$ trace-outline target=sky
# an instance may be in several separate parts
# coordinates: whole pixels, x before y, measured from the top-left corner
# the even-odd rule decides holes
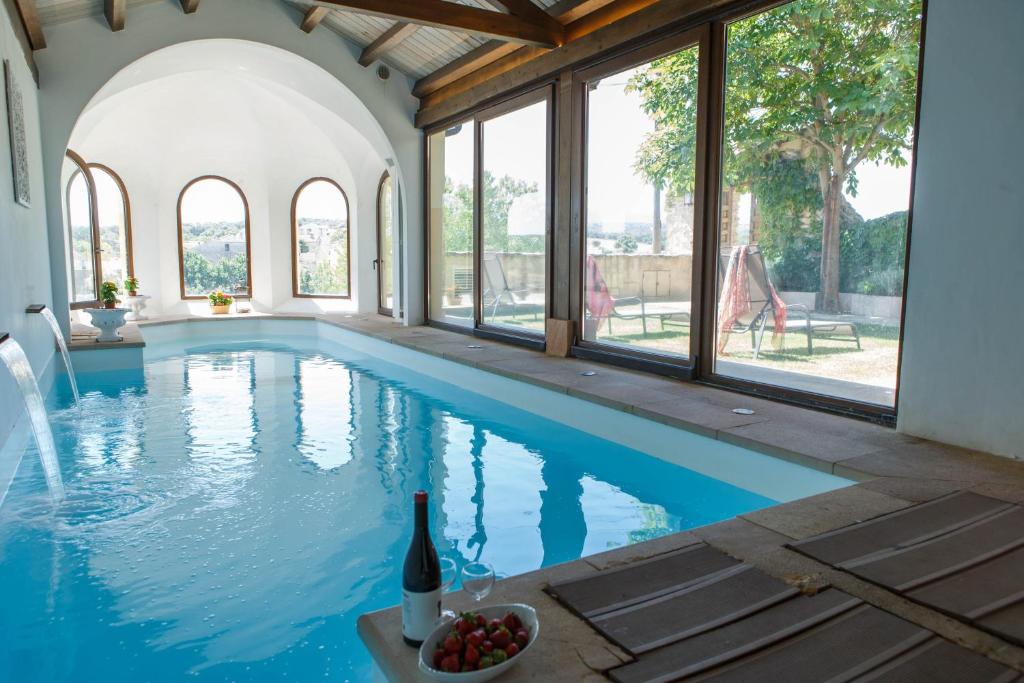
[[[242,220],[244,209],[240,198],[234,188],[220,180],[206,179],[193,184],[189,189],[182,206],[183,222],[233,222]],[[317,181],[305,187],[300,198],[297,212],[299,216],[309,218],[326,218],[330,219],[346,215],[346,205],[343,195],[333,184],[325,181]],[[101,210],[105,203],[101,193],[99,199]]]
[[[632,70],[605,79],[590,93],[588,130],[591,143],[588,152],[588,218],[590,222],[611,225],[627,222],[652,223],[653,189],[634,173],[632,168],[637,149],[654,125],[642,109],[639,94],[625,92],[625,86],[632,74]],[[544,159],[537,153],[524,154],[524,149],[536,149],[536,142],[545,140],[545,117],[518,116],[519,111],[506,116],[517,125],[499,127],[493,120],[485,125],[485,151],[489,168],[499,175],[503,173],[526,179],[537,177],[537,164]],[[864,218],[868,219],[907,209],[909,205],[910,164],[899,168],[864,161],[857,169],[859,188],[856,198],[847,194],[847,199]],[[459,134],[446,139],[446,174],[457,183],[468,184],[472,181],[472,125],[464,125]],[[492,127],[501,133],[489,134]]]

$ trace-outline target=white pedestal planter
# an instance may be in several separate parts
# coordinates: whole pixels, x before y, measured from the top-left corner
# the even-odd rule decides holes
[[[116,334],[116,330],[124,326],[128,309],[118,308],[111,309],[101,308],[90,308],[85,310],[91,317],[91,324],[101,330],[96,342],[118,342],[123,341],[123,338]]]
[[[147,320],[148,318],[143,312],[146,306],[146,303],[151,297],[147,295],[137,295],[135,296],[127,296],[122,299],[129,306],[130,311],[125,317],[126,320],[133,321]]]

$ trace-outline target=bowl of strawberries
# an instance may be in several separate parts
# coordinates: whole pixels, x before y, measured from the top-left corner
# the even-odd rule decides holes
[[[462,683],[481,683],[497,677],[516,664],[531,647],[539,635],[539,624],[535,610],[524,603],[489,606],[472,612],[464,612],[455,619],[440,624],[423,643],[419,652],[419,669],[438,681],[458,681]]]

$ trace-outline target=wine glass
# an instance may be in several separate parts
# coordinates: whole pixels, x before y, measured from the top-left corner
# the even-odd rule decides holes
[[[464,566],[462,570],[462,587],[473,596],[475,601],[479,602],[491,592],[495,581],[495,573],[493,567],[487,563],[479,562],[473,562]]]
[[[439,560],[441,579],[441,588],[442,594],[449,591],[449,590],[455,582],[458,575],[458,566],[454,559],[442,556]],[[449,609],[443,609],[440,614],[440,621],[444,621],[453,619],[457,616],[455,612]]]

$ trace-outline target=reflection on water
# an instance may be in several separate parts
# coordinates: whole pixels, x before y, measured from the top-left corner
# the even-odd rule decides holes
[[[5,609],[0,610],[0,680],[35,681],[129,680],[368,680],[370,661],[354,632],[357,615],[398,602],[401,563],[411,528],[411,493],[422,486],[432,491],[432,522],[438,549],[461,563],[482,558],[506,576],[736,515],[773,501],[487,399],[373,360],[348,358],[345,350],[297,352],[274,346],[249,350],[228,347],[148,361],[143,382],[115,372],[83,378],[83,411],[56,411],[54,431],[67,485],[67,503],[53,512],[37,458],[27,457],[0,514],[0,579]]]

